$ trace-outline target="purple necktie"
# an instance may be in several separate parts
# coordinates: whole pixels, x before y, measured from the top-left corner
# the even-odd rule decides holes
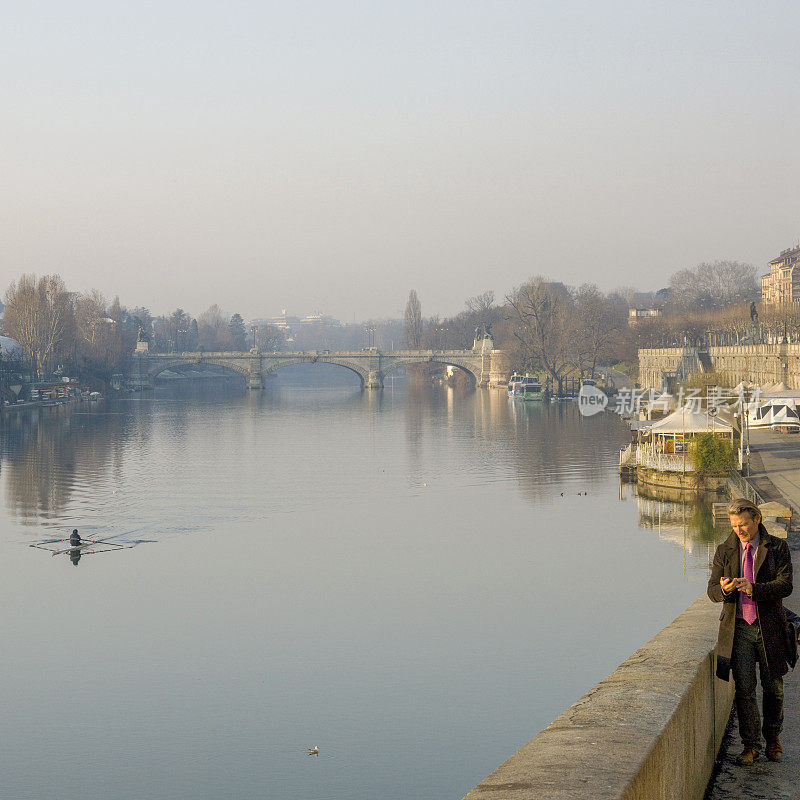
[[[756,602],[748,597],[746,592],[740,592],[741,598],[743,619],[749,624],[753,624],[757,619],[757,615]],[[751,543],[745,544],[744,568],[744,578],[752,584],[754,583],[753,566]]]

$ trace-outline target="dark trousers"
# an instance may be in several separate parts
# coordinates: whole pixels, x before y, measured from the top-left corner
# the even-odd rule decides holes
[[[756,664],[758,664],[762,691],[764,716],[763,731],[764,736],[768,741],[779,736],[783,722],[783,681],[781,677],[774,678],[769,674],[760,629],[758,622],[750,625],[741,619],[737,619],[732,654],[732,669],[735,682],[735,700],[741,738],[744,746],[760,749],[760,717],[756,694]]]

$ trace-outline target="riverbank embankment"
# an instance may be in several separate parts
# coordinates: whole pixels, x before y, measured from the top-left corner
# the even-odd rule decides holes
[[[734,686],[714,678],[712,651],[716,638],[718,609],[708,598],[701,598],[568,709],[476,787],[463,800],[618,800],[689,800],[702,799],[728,722]]]

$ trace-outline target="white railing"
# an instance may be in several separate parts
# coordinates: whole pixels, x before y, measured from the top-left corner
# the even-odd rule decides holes
[[[642,448],[637,448],[636,453],[636,462],[637,466],[663,471],[680,472],[690,472],[694,471],[692,462],[688,454],[676,454],[654,453]]]
[[[627,466],[634,458],[635,449],[633,443],[631,443],[625,448],[620,449],[619,456],[619,466],[622,467]]]

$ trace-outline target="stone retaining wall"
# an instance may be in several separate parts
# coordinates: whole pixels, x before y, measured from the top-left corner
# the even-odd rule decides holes
[[[464,800],[677,800],[702,800],[730,713],[734,685],[714,678],[712,649],[716,639],[720,607],[703,597],[629,658],[465,796]]]
[[[709,347],[706,351],[692,347],[639,349],[639,382],[641,386],[660,390],[671,377],[683,382],[692,373],[712,370],[718,374],[725,385],[732,387],[745,380],[760,384],[783,382],[790,388],[800,388],[800,343]]]
[[[696,474],[692,471],[685,473],[654,470],[638,466],[637,471],[637,482],[641,484],[694,491],[721,491],[727,487],[729,479],[727,475],[722,476],[706,475],[698,481]]]

